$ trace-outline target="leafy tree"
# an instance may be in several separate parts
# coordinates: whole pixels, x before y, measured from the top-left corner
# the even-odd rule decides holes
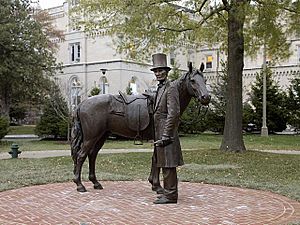
[[[58,30],[53,24],[53,20],[50,15],[48,11],[32,8],[30,9],[34,11],[33,12],[32,16],[35,21],[40,24],[42,30],[44,34],[47,38],[47,45],[50,50],[55,51],[57,50],[59,46],[57,42],[52,42],[51,39],[54,38],[58,38],[62,40],[65,40],[65,36],[64,35],[63,30]]]
[[[286,128],[287,118],[287,112],[285,106],[285,93],[281,91],[279,87],[272,78],[272,71],[268,68],[266,68],[266,84],[267,114],[267,127],[270,132],[280,132]],[[253,122],[260,127],[262,126],[262,117],[263,83],[263,71],[257,74],[255,82],[251,89],[250,98],[255,109],[253,116]]]
[[[206,107],[202,107],[197,100],[193,99],[192,98],[187,108],[182,115],[180,119],[179,131],[183,133],[192,133],[190,134],[204,132],[208,127],[208,125],[205,117],[206,115],[207,109]]]
[[[132,95],[132,88],[130,87],[130,83],[128,83],[128,86],[126,88],[126,94],[128,95]]]
[[[106,29],[108,33],[117,38],[122,38],[122,41],[115,41],[119,43],[118,50],[126,53],[131,57],[137,57],[141,59],[150,59],[149,55],[158,51],[167,51],[172,48],[178,48],[191,44],[190,48],[195,48],[204,43],[220,43],[227,54],[228,70],[228,87],[224,134],[221,146],[221,150],[241,151],[245,150],[242,134],[242,78],[244,49],[253,55],[262,46],[266,46],[267,52],[275,58],[287,57],[289,44],[285,39],[295,30],[300,31],[299,15],[300,1],[286,0],[282,1],[272,0],[224,0],[220,1],[204,0],[171,1],[151,0],[117,0],[113,1],[107,0],[98,1],[94,0],[84,0],[78,6],[73,8],[73,12],[77,20],[79,15],[84,15],[83,19],[78,21],[78,25],[82,25],[86,32],[92,33],[96,30]],[[179,7],[173,3],[180,3],[186,7]]]
[[[7,117],[0,116],[0,140],[8,133],[9,125],[9,123]]]
[[[25,118],[27,109],[26,105],[21,103],[16,103],[11,105],[9,115],[11,123],[12,122],[17,122],[17,123],[21,120]]]
[[[228,74],[227,65],[225,62],[221,62],[222,70],[222,71],[218,73],[218,80],[214,85],[213,83],[211,93],[212,97],[211,100],[210,109],[207,116],[209,127],[212,131],[222,133],[224,129],[225,122],[226,108],[226,96],[228,80]]]
[[[39,17],[40,21],[38,19],[37,14],[32,14],[32,10],[30,7],[29,0],[2,0],[0,3],[0,78],[0,114],[8,116],[10,107],[13,102],[21,102],[40,103],[44,96],[48,94],[47,92],[50,82],[49,78],[55,71],[57,67],[53,53],[54,49],[48,36],[51,32],[46,30],[46,24],[40,19],[45,17]]]
[[[100,92],[100,88],[96,87],[95,87],[91,90],[90,95],[90,96],[94,96],[99,94]]]
[[[40,136],[45,135],[53,135],[55,139],[56,138],[61,137],[67,137],[68,131],[68,125],[70,121],[69,116],[69,114],[67,104],[62,95],[59,89],[59,87],[53,84],[52,89],[52,96],[48,96],[48,97],[44,106],[43,113],[36,127],[35,133]]]
[[[179,66],[176,62],[175,62],[172,69],[169,73],[168,76],[168,80],[169,78],[172,82],[173,81],[177,79],[182,75],[182,71],[180,71]]]
[[[290,86],[288,90],[286,102],[287,111],[288,115],[288,121],[290,124],[298,129],[300,129],[300,78],[297,78],[293,79]]]
[[[253,124],[254,122],[254,117],[255,113],[253,107],[250,103],[244,103],[243,108],[243,128],[247,131],[248,124]],[[258,127],[255,124],[256,128]]]
[[[218,81],[212,85],[212,89],[211,93],[212,97],[211,101],[210,108],[207,115],[208,125],[209,129],[215,132],[223,133],[225,123],[226,107],[226,96],[227,90],[228,76],[227,63],[225,62],[221,62],[221,66],[222,70],[218,74]],[[253,112],[252,108],[249,104],[245,103],[243,105],[243,128],[247,127],[247,124],[254,120],[252,118]]]

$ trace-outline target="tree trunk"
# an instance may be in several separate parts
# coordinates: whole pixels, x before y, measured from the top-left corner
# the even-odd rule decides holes
[[[246,0],[237,0],[231,2],[228,12],[228,75],[227,98],[226,111],[224,133],[222,143],[220,148],[221,150],[238,152],[246,150],[243,139],[242,126],[242,75],[244,64],[244,46],[243,27],[245,18],[244,9],[244,5],[246,4]]]
[[[7,93],[7,89],[5,87],[5,89],[1,91],[0,96],[0,116],[10,117],[9,116],[10,100],[10,95],[11,94]]]

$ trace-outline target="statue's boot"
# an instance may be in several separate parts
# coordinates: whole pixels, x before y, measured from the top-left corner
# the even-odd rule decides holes
[[[175,204],[177,203],[177,199],[169,199],[165,197],[167,196],[161,196],[161,197],[156,199],[153,203],[156,204]]]

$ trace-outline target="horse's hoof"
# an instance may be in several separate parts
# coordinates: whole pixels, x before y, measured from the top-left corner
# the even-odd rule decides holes
[[[94,189],[98,189],[99,190],[103,189],[102,185],[99,183],[95,184],[94,185]]]
[[[77,189],[78,192],[87,192],[86,188],[83,186],[78,186]]]

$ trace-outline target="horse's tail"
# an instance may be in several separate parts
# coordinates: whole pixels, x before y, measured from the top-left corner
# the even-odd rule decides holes
[[[74,164],[75,166],[77,163],[77,159],[78,153],[81,148],[81,145],[83,141],[83,136],[81,124],[79,115],[80,109],[80,107],[78,107],[74,113],[73,119],[73,123],[71,137],[71,153]]]

